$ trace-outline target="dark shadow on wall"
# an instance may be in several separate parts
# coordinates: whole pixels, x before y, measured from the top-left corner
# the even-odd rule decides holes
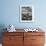
[[[6,29],[5,28],[7,27],[3,24],[0,24],[0,43],[2,43],[3,33],[4,32],[6,32]],[[4,30],[4,29],[5,29],[5,30]]]

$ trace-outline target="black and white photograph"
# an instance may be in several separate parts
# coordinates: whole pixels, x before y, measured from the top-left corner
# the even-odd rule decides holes
[[[23,5],[21,6],[20,7],[20,21],[23,22],[32,22],[34,17],[34,10],[32,6],[30,5]]]

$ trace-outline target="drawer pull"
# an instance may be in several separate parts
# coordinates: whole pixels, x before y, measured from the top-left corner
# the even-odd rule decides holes
[[[33,39],[31,40],[35,40],[37,39]]]

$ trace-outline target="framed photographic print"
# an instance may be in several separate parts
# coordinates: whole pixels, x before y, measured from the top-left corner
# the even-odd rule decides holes
[[[31,5],[21,5],[20,8],[20,22],[33,22],[34,20],[34,7]]]

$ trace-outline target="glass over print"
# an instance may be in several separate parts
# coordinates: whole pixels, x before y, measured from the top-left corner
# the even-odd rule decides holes
[[[20,21],[23,22],[32,22],[34,18],[34,11],[33,6],[26,5],[22,5],[21,7],[20,5]]]

